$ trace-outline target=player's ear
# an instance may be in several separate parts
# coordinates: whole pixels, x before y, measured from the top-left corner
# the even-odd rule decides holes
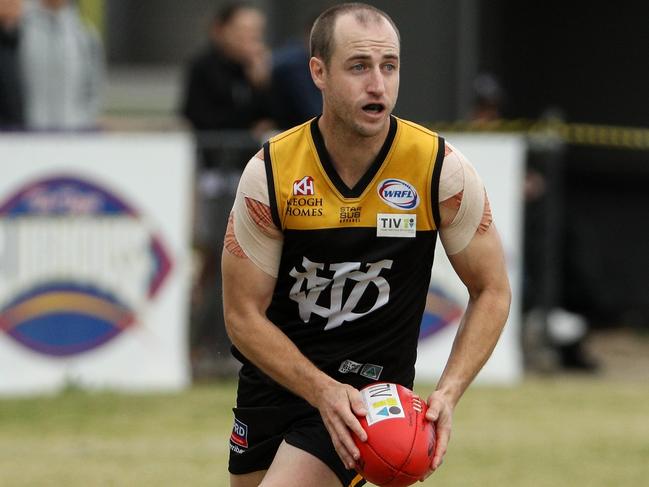
[[[309,66],[312,78],[315,84],[318,89],[322,90],[324,86],[324,79],[326,71],[326,67],[324,61],[317,57],[311,57],[309,61]]]

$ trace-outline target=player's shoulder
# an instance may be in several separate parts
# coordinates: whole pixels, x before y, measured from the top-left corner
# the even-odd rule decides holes
[[[438,133],[435,132],[422,125],[409,120],[404,119],[395,117],[401,127],[414,135],[418,135],[435,139],[439,137]]]
[[[309,132],[311,123],[313,119],[311,119],[301,124],[284,131],[274,136],[269,139],[269,143],[276,143],[288,139],[296,137],[300,137]]]

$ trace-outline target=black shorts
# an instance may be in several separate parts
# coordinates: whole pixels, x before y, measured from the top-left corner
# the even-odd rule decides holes
[[[229,472],[233,474],[243,474],[269,469],[280,443],[284,440],[289,444],[311,454],[322,461],[334,472],[345,487],[358,487],[364,485],[365,481],[356,471],[347,469],[335,451],[331,438],[322,420],[318,410],[296,397],[279,405],[274,401],[263,402],[260,404],[275,404],[271,406],[252,406],[242,395],[242,385],[240,380],[237,404],[240,406],[233,408],[234,416],[234,424],[230,442]],[[255,395],[260,392],[257,388]],[[270,393],[267,388],[265,394]]]

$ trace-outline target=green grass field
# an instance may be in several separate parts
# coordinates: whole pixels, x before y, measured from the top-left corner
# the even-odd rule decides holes
[[[182,394],[141,396],[72,391],[50,398],[0,400],[0,486],[227,486],[227,440],[231,427],[231,408],[234,396],[233,383],[196,387]],[[649,389],[646,383],[624,383],[575,378],[538,379],[528,379],[517,388],[473,387],[465,396],[456,413],[452,443],[443,466],[424,485],[498,487],[509,486],[526,487],[565,486],[610,487],[647,485],[649,477]]]

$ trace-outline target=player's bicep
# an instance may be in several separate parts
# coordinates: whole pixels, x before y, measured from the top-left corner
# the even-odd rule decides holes
[[[450,261],[458,276],[466,286],[473,297],[486,289],[496,289],[509,292],[509,283],[507,275],[504,253],[500,237],[496,227],[492,224],[483,232],[477,232],[466,247],[459,252],[448,256]]]
[[[222,256],[223,297],[225,320],[228,328],[244,325],[247,320],[254,316],[263,316],[271,301],[275,285],[276,279],[265,272],[248,259],[241,259],[224,249]]]

